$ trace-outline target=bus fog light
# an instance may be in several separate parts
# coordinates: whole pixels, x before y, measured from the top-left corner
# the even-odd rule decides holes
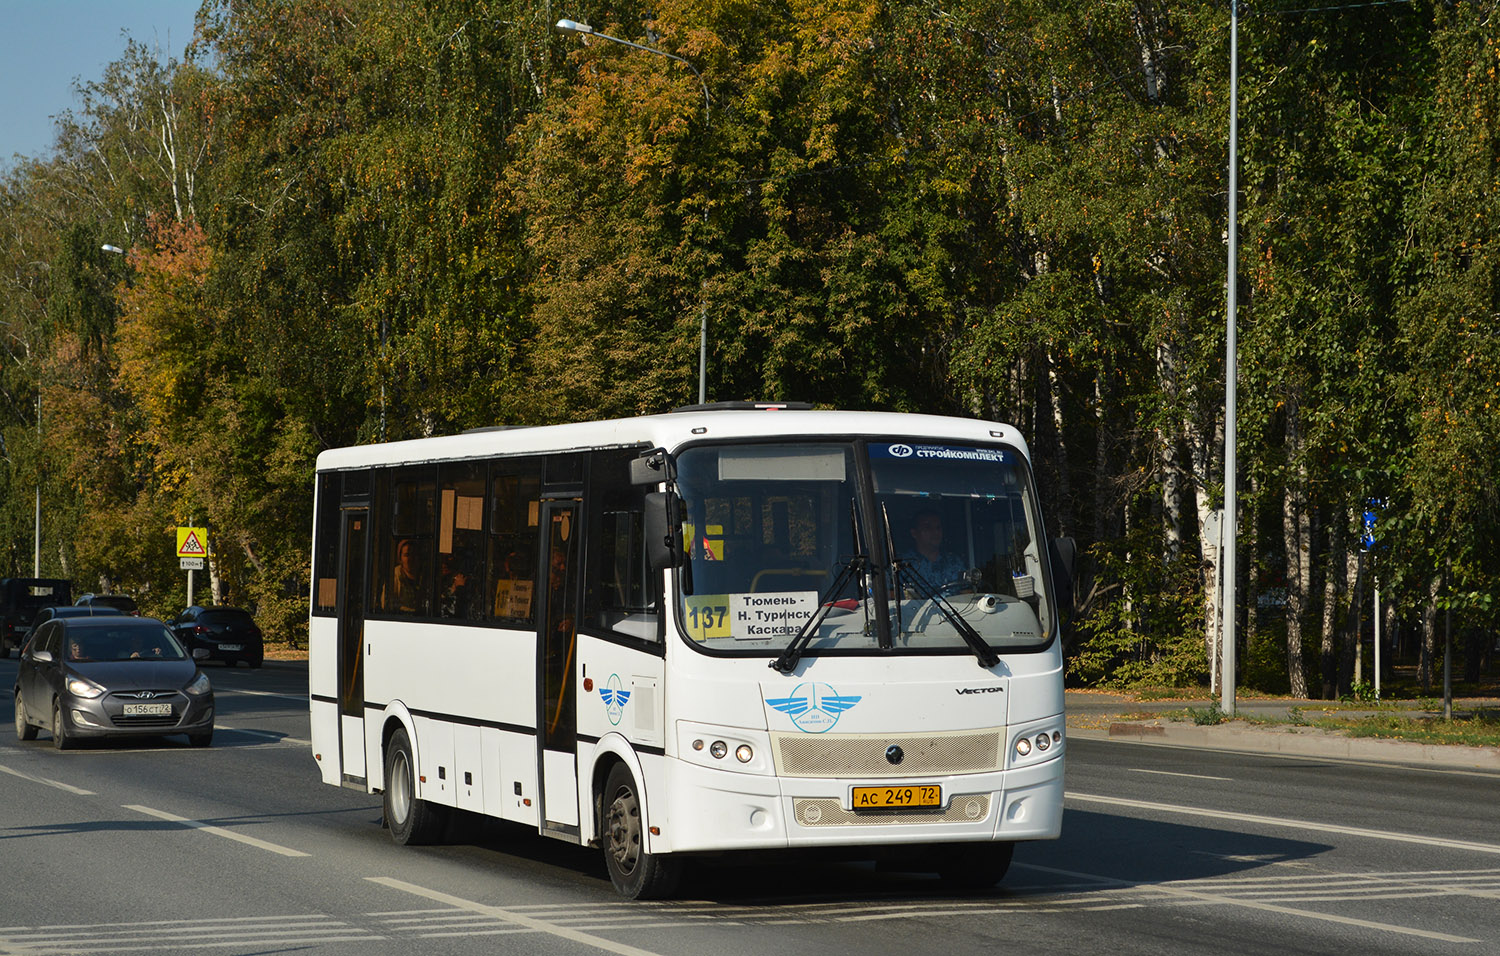
[[[1036,746],[1039,752],[1049,750],[1052,742],[1050,738],[1045,732],[1036,738]]]
[[[712,756],[717,759],[721,759],[727,754],[728,750],[727,744],[721,740],[715,741],[709,746],[709,751]]]
[[[744,763],[749,763],[753,758],[753,749],[748,745],[742,744],[736,748],[735,755],[739,762]]]
[[[1062,733],[1059,731],[1054,731],[1052,735],[1052,739],[1054,743],[1060,743],[1062,739]]]
[[[694,739],[691,744],[693,751],[702,751],[705,745],[704,741],[701,739]]]
[[[1018,756],[1027,756],[1031,751],[1031,742],[1025,738],[1019,738],[1015,745],[1015,749]]]

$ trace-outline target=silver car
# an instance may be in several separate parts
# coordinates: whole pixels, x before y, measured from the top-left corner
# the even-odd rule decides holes
[[[214,703],[211,684],[167,627],[155,619],[124,616],[59,617],[39,625],[21,655],[14,692],[15,723],[18,740],[33,740],[40,729],[50,728],[56,749],[68,749],[81,738],[186,734],[192,746],[208,746],[213,741]]]

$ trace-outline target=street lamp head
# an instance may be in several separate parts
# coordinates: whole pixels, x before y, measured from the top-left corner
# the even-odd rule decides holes
[[[591,26],[568,19],[561,19],[555,24],[555,29],[559,32],[564,33],[586,35],[591,35],[595,32]]]
[[[115,254],[123,255],[126,251],[122,248],[111,244],[105,244],[101,246],[101,250]]]

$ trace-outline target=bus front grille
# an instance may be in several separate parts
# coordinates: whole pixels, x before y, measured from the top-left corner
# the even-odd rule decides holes
[[[843,778],[887,778],[991,772],[1003,769],[1003,727],[948,734],[839,735],[772,734],[772,744],[777,774],[789,777]]]

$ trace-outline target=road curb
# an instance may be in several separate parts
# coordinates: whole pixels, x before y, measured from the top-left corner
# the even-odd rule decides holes
[[[1352,737],[1315,728],[1292,727],[1282,730],[1265,730],[1234,722],[1205,726],[1170,723],[1124,721],[1111,723],[1106,730],[1069,729],[1070,737],[1252,753],[1338,758],[1461,769],[1500,773],[1500,748],[1441,745],[1373,738]]]

